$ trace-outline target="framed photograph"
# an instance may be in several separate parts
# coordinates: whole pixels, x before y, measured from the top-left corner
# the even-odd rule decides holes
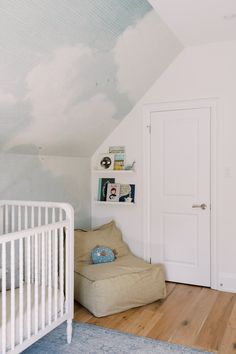
[[[119,202],[120,192],[120,184],[116,183],[109,183],[107,186],[107,192],[106,201],[109,202]]]
[[[99,170],[113,170],[114,168],[114,154],[108,153],[106,154],[99,154],[98,157],[96,167]]]

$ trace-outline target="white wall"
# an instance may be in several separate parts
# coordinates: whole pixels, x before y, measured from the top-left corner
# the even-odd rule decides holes
[[[236,290],[236,210],[235,205],[236,197],[236,92],[236,41],[232,41],[187,48],[181,53],[135,107],[131,113],[126,117],[96,152],[107,152],[108,145],[126,145],[128,159],[137,161],[135,181],[137,185],[137,206],[129,209],[124,207],[92,205],[92,221],[94,225],[101,223],[111,218],[115,219],[124,233],[125,238],[134,252],[139,255],[143,256],[142,211],[142,154],[143,150],[142,141],[142,110],[144,104],[169,101],[188,100],[206,98],[219,98],[219,110],[217,134],[217,200],[218,270],[218,280],[219,288],[226,290]]]
[[[68,202],[72,204],[75,210],[75,226],[85,228],[90,227],[91,216],[90,193],[90,159],[86,158],[77,158],[46,156],[7,154],[0,154],[0,199],[32,200],[43,201]]]

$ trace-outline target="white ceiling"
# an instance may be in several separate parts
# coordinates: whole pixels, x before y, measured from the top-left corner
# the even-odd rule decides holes
[[[158,13],[182,43],[185,46],[189,46],[221,41],[236,40],[236,0],[149,0],[150,4],[155,8]]]

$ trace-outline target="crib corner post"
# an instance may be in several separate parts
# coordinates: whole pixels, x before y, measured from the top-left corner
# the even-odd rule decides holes
[[[72,339],[72,319],[68,319],[70,320],[67,320],[67,343],[70,344]]]

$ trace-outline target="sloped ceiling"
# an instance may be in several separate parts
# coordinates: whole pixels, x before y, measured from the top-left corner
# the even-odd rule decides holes
[[[236,0],[153,0],[149,0],[149,1],[157,11],[160,16],[171,29],[183,44],[185,46],[190,46],[222,41],[236,40]]]
[[[90,156],[104,139],[125,116],[181,50],[182,46],[148,2],[143,0],[59,0],[55,1],[41,0],[1,0],[0,6],[0,152],[51,155],[74,156]]]

